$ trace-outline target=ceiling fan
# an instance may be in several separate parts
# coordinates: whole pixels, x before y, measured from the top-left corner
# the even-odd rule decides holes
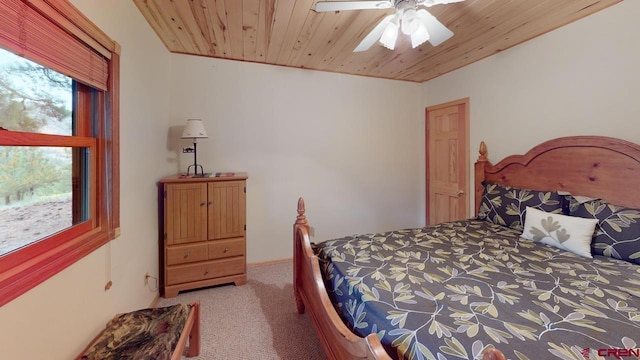
[[[373,9],[388,9],[395,8],[396,12],[384,18],[360,43],[353,51],[357,52],[366,51],[377,41],[390,50],[394,50],[399,31],[411,37],[411,42],[413,49],[427,41],[435,47],[453,36],[452,32],[425,9],[420,7],[429,7],[434,5],[460,2],[465,0],[374,0],[372,1],[321,1],[316,3],[315,10],[320,12]]]

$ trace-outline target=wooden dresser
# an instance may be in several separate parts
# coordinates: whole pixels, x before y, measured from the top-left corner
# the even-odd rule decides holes
[[[160,294],[165,297],[176,297],[179,291],[227,283],[246,284],[246,173],[236,173],[230,176],[199,178],[172,176],[159,181],[160,260]]]

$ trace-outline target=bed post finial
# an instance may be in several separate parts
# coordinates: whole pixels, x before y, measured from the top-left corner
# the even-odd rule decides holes
[[[474,186],[475,194],[475,210],[477,216],[478,212],[484,189],[483,183],[485,180],[485,175],[486,167],[490,165],[487,156],[487,147],[485,142],[481,141],[479,148],[479,156],[474,166],[474,172],[475,182]]]
[[[298,225],[305,225],[308,223],[307,222],[305,214],[305,207],[304,200],[301,196],[298,201],[297,211],[298,213],[295,224]]]
[[[483,360],[505,360],[506,358],[502,352],[494,348],[488,348],[484,353],[482,359]]]
[[[485,162],[488,161],[487,156],[487,149],[486,145],[484,141],[481,141],[479,149],[479,155],[478,159],[479,163],[481,161]]]
[[[293,251],[294,255],[294,269],[293,280],[294,294],[297,310],[299,314],[303,314],[305,310],[305,305],[301,295],[305,290],[301,282],[302,282],[304,267],[307,267],[304,252],[306,251],[311,251],[308,236],[309,226],[306,221],[304,200],[301,196],[298,201],[297,210],[298,214],[293,227],[293,243],[294,247]]]

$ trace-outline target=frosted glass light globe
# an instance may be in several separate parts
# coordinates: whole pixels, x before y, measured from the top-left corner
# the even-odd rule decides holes
[[[401,30],[405,35],[409,35],[416,31],[420,25],[420,21],[415,9],[410,8],[405,10],[402,17]]]

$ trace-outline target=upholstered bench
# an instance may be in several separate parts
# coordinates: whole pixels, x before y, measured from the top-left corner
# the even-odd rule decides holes
[[[199,326],[199,302],[187,305],[180,304],[162,308],[149,308],[118,315],[109,322],[106,327],[75,360],[137,359],[179,360],[185,352],[187,341],[189,342],[187,357],[197,356],[199,352],[200,341]]]

